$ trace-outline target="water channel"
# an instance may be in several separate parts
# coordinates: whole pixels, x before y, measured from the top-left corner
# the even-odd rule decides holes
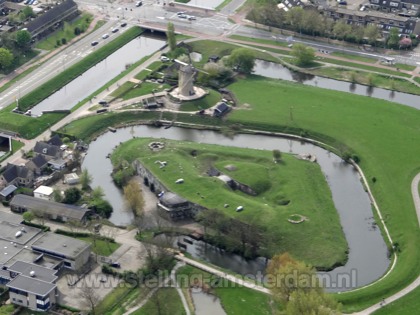
[[[153,53],[164,45],[165,41],[161,38],[145,36],[139,36],[110,55],[105,59],[94,66],[53,94],[35,106],[31,110],[33,116],[38,116],[42,115],[43,111],[62,110],[69,110],[75,106],[78,102],[90,95],[125,70],[127,66],[139,60],[144,57]],[[66,66],[63,63],[63,68]]]
[[[292,71],[279,64],[274,63],[261,60],[257,60],[254,69],[254,74],[255,74],[271,78],[297,82],[306,85],[356,94],[391,101],[412,107],[420,110],[420,96],[406,93],[392,91],[380,88],[367,86],[363,85],[316,76],[299,72]]]
[[[91,143],[88,153],[83,162],[83,167],[87,168],[93,177],[93,187],[100,186],[104,189],[107,198],[115,209],[110,219],[114,224],[121,225],[128,224],[132,218],[130,214],[124,210],[122,194],[113,183],[110,174],[112,167],[110,160],[106,158],[107,153],[111,153],[116,144],[129,140],[134,136],[141,137],[166,138],[170,139],[248,148],[269,150],[278,149],[283,152],[288,152],[296,154],[309,153],[317,156],[317,160],[326,178],[331,190],[334,203],[340,216],[340,220],[349,246],[349,258],[346,265],[335,269],[327,274],[330,279],[329,290],[334,291],[341,291],[365,285],[377,279],[386,272],[389,262],[387,255],[387,248],[379,230],[374,223],[370,200],[360,182],[359,176],[353,167],[342,162],[339,157],[317,146],[281,138],[257,135],[238,135],[233,139],[227,138],[221,134],[213,131],[194,130],[173,127],[169,129],[158,129],[147,126],[138,126],[131,128],[123,128],[114,133],[109,132],[99,137]],[[213,254],[209,254],[209,247],[203,248],[203,244],[193,249],[202,256],[204,252],[205,259],[242,274],[251,273],[264,270],[264,264],[259,261],[255,262],[247,262],[239,257],[234,259],[230,256],[225,259],[220,259],[220,255],[226,255],[210,249]],[[344,283],[338,283],[347,277],[352,281]]]

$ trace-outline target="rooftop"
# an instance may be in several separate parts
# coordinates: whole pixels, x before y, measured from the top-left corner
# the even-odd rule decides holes
[[[38,188],[34,190],[34,193],[36,193],[49,196],[53,193],[53,188],[52,188],[48,186],[39,186]]]
[[[7,284],[7,287],[31,293],[42,296],[46,295],[56,288],[55,284],[43,281],[30,277],[22,275],[18,275],[20,276],[15,277],[12,281]]]
[[[187,202],[187,200],[181,197],[174,193],[170,192],[165,192],[160,198],[160,202],[165,205],[168,206],[173,206]]]
[[[0,196],[5,197],[9,196],[12,193],[16,190],[17,190],[17,187],[13,185],[10,185],[4,188],[4,189],[0,191]]]
[[[32,249],[44,252],[52,252],[66,257],[71,259],[75,259],[80,253],[90,246],[90,244],[80,240],[62,235],[49,232],[41,237],[32,244]]]
[[[41,232],[41,230],[33,227],[23,225],[5,221],[0,221],[0,239],[9,242],[7,243],[13,242],[17,244],[24,245],[33,238]]]
[[[51,215],[57,215],[64,216],[70,219],[78,220],[82,220],[85,216],[88,210],[77,206],[64,204],[42,199],[20,194],[15,196],[10,203],[11,207],[12,206],[20,207],[35,210],[39,210]]]
[[[33,278],[47,282],[54,282],[58,277],[56,276],[57,270],[54,270],[40,266],[30,263],[21,261],[17,261],[7,269],[10,271],[19,273],[25,276]]]

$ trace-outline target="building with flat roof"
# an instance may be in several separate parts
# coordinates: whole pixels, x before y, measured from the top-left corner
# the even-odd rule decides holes
[[[45,214],[48,219],[57,220],[65,222],[71,220],[82,222],[86,220],[89,210],[78,206],[71,205],[59,203],[30,196],[20,194],[14,196],[10,203],[11,210],[15,212],[22,213],[28,211],[35,212],[39,212]]]
[[[36,240],[31,246],[32,250],[56,258],[64,260],[64,267],[74,270],[78,270],[88,262],[90,254],[91,248],[90,244],[80,240],[62,235],[48,232]]]
[[[52,188],[48,186],[40,186],[34,190],[34,197],[46,200],[51,200],[53,192],[53,188]]]

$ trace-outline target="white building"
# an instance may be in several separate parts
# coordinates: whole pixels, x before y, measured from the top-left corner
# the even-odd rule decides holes
[[[39,186],[38,188],[34,190],[34,197],[46,200],[52,200],[53,188],[46,186]]]

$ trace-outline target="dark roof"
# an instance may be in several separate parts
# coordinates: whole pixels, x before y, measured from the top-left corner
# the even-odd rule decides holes
[[[5,171],[4,170],[3,176],[7,183],[11,182],[17,178],[27,178],[29,174],[29,169],[24,166],[20,166],[12,164],[8,164]]]
[[[39,154],[31,160],[36,167],[40,168],[46,165],[48,162],[42,154]]]
[[[25,208],[28,210],[39,210],[47,214],[52,215],[64,216],[70,219],[81,220],[84,218],[88,210],[78,206],[71,205],[59,203],[29,196],[21,194],[17,195],[16,194],[10,203],[11,206]]]
[[[58,277],[56,276],[57,270],[55,270],[37,265],[30,263],[21,261],[17,261],[11,265],[8,269],[9,271],[14,272],[21,274],[25,276],[31,277],[32,270],[35,274],[33,278],[43,281],[48,282],[54,282]]]
[[[26,27],[30,33],[36,32],[37,31],[46,25],[57,19],[57,17],[65,15],[66,12],[72,10],[76,7],[77,9],[77,4],[72,0],[66,0],[60,4],[55,6],[37,18],[32,21],[28,23]]]
[[[38,251],[63,256],[70,259],[76,260],[79,256],[82,253],[86,250],[90,250],[91,244],[84,241],[74,238],[50,232],[47,232],[42,236],[35,241],[31,246],[34,251]]]
[[[34,148],[34,152],[45,155],[50,156],[56,156],[60,149],[59,147],[43,142],[37,142]]]
[[[16,190],[17,190],[17,187],[13,185],[10,185],[6,187],[1,191],[0,192],[0,196],[5,197],[9,196],[11,194]]]
[[[29,277],[22,275],[18,275],[20,276],[15,277],[12,281],[7,284],[7,287],[42,296],[45,296],[55,289],[57,285],[39,280],[35,278]]]
[[[214,115],[216,116],[220,116],[230,110],[230,108],[226,103],[222,102],[216,106],[216,107],[214,111]]]
[[[59,147],[63,144],[63,143],[60,137],[56,134],[57,135],[54,135],[51,139],[47,141],[48,144],[53,145]]]
[[[160,202],[166,206],[174,206],[188,202],[187,201],[187,200],[171,192],[165,192],[160,198]]]

